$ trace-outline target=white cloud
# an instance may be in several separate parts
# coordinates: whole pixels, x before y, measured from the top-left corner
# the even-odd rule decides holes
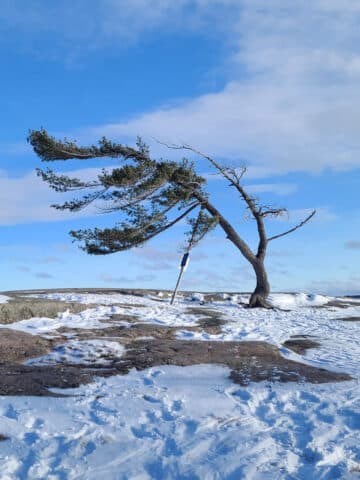
[[[33,172],[20,177],[10,177],[5,171],[0,171],[0,201],[4,208],[0,209],[0,225],[12,225],[22,223],[28,223],[40,221],[56,221],[91,216],[96,215],[97,211],[93,208],[87,208],[77,213],[66,212],[57,211],[49,206],[54,203],[62,203],[65,197],[53,191]],[[81,171],[66,172],[71,176],[84,178],[92,178],[97,169],[85,169]]]
[[[352,2],[315,0],[311,2],[289,2],[285,0],[270,2],[263,0],[243,0],[241,12],[233,17],[232,30],[234,53],[229,52],[231,63],[228,83],[222,91],[211,93],[171,106],[167,105],[120,123],[104,125],[90,130],[91,135],[107,135],[114,138],[132,138],[136,135],[177,143],[188,143],[218,158],[247,161],[257,177],[296,171],[319,172],[327,168],[345,170],[360,167],[360,99],[358,95],[358,86],[360,78],[360,33],[358,26],[360,19],[360,9]]]

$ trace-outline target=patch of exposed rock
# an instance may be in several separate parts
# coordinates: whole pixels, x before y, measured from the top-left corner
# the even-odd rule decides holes
[[[155,366],[168,365],[186,366],[200,364],[220,364],[228,366],[232,371],[230,376],[233,381],[242,385],[246,385],[251,382],[257,382],[265,380],[272,381],[288,382],[307,381],[313,383],[323,383],[350,380],[352,377],[345,373],[332,372],[324,369],[314,367],[284,358],[276,347],[265,342],[256,341],[242,342],[218,342],[171,340],[153,340],[149,341],[138,341],[129,346],[117,367],[124,374],[134,367],[139,370]]]
[[[74,334],[78,340],[85,340],[101,338],[114,341],[118,340],[122,344],[126,345],[138,339],[161,339],[168,340],[175,339],[177,332],[181,329],[178,327],[163,326],[148,324],[136,323],[127,327],[125,326],[117,326],[100,329],[80,329],[62,328],[58,330],[59,333],[66,334]],[[191,331],[203,331],[200,327],[196,326],[192,327],[186,327],[186,330]]]
[[[89,308],[95,308],[97,305],[87,305],[70,302],[63,302],[59,301],[35,298],[28,298],[14,297],[8,302],[0,305],[0,324],[8,324],[36,317],[56,318],[58,314],[68,310],[72,313],[78,313]]]
[[[56,343],[59,343],[59,340],[47,339],[39,336],[35,336],[27,333],[6,328],[0,328],[0,363],[21,363],[32,358],[42,356],[48,354],[53,348]]]
[[[312,337],[308,335],[299,335],[291,337],[283,343],[283,346],[293,351],[298,354],[302,355],[305,354],[308,349],[317,348],[321,346],[320,343],[312,339]]]
[[[358,301],[355,301],[350,298],[346,298],[348,299],[337,299],[331,300],[324,304],[313,308],[326,308],[333,307],[346,309],[346,308],[359,306],[360,304]]]
[[[198,316],[200,318],[196,321],[200,328],[208,333],[215,334],[219,334],[221,331],[221,327],[227,322],[223,319],[223,315],[218,311],[205,308],[193,307],[185,309],[187,313]],[[188,329],[188,327],[185,328]]]
[[[63,364],[40,366],[34,366],[22,365],[16,362],[27,359],[29,354],[42,355],[48,351],[50,344],[40,343],[44,340],[31,336],[35,344],[32,351],[30,345],[26,354],[18,348],[12,350],[11,361],[4,362],[4,356],[0,365],[0,395],[14,395],[61,396],[61,394],[51,392],[49,388],[74,388],[93,381],[94,376],[109,376],[119,374],[127,374],[132,368],[143,370],[150,367],[166,365],[187,366],[201,364],[218,364],[228,366],[231,370],[230,378],[241,385],[246,385],[252,382],[266,381],[292,382],[305,381],[314,383],[335,382],[352,379],[348,374],[333,372],[292,361],[281,356],[279,351],[275,346],[262,342],[229,342],[187,341],[172,339],[160,339],[129,341],[125,354],[111,363],[90,365],[86,364]],[[15,340],[11,336],[8,340]],[[117,339],[111,336],[112,341]]]
[[[90,369],[78,368],[70,366],[48,366],[44,367],[13,364],[0,364],[0,395],[17,396],[21,396],[25,395],[32,396],[63,396],[62,394],[50,392],[49,388],[75,388],[83,384],[89,383],[93,381],[94,371]]]
[[[360,321],[360,317],[352,316],[347,317],[335,318],[334,320],[349,322],[356,322]]]

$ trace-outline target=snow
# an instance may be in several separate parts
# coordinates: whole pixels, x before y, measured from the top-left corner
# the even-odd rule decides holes
[[[32,318],[7,325],[0,325],[0,328],[9,328],[26,332],[35,335],[40,335],[55,331],[60,328],[72,328],[77,329],[81,328],[88,329],[102,329],[112,325],[107,321],[111,315],[118,313],[123,313],[123,309],[113,306],[101,306],[99,307],[90,309],[86,309],[78,314],[73,314],[68,311],[63,312],[58,314],[57,318]],[[128,325],[127,321],[118,322],[118,324]]]
[[[342,322],[339,317],[360,317],[360,304],[345,309],[326,305],[332,298],[318,295],[290,294],[273,295],[271,300],[280,310],[246,309],[237,303],[242,296],[224,296],[225,301],[196,306],[216,311],[228,321],[217,336],[186,329],[199,319],[185,311],[195,303],[179,298],[173,307],[166,301],[128,295],[62,294],[46,294],[46,298],[98,305],[78,314],[62,313],[55,319],[32,319],[5,326],[37,334],[55,334],[61,326],[98,329],[115,323],[109,319],[114,314],[134,315],[143,323],[179,326],[178,337],[190,340],[264,340],[279,346],[285,356],[325,368],[349,372],[355,380],[340,383],[316,385],[301,383],[280,384],[267,382],[240,387],[229,380],[229,368],[218,365],[198,365],[189,367],[161,366],[138,372],[133,369],[128,375],[97,379],[92,384],[65,390],[70,396],[66,398],[24,397],[0,397],[0,432],[11,439],[0,443],[0,479],[117,479],[192,479],[306,480],[357,479],[360,466],[360,363],[359,322]],[[117,342],[106,340],[78,340],[72,338],[48,355],[31,361],[39,364],[57,363],[65,360],[71,363],[103,363],[122,356],[125,348]],[[321,344],[320,348],[311,350],[303,357],[280,346],[290,335],[313,335]]]
[[[110,363],[114,360],[120,358],[125,351],[124,347],[117,342],[96,339],[94,340],[88,340],[84,341],[72,340],[61,345],[56,346],[54,350],[49,354],[45,356],[33,359],[26,363],[30,365],[54,365],[62,363],[72,364],[76,363],[83,364],[106,364]]]
[[[37,294],[27,295],[28,297],[43,298],[53,300],[87,304],[113,305],[120,304],[125,304],[140,305],[153,303],[150,296],[141,296],[117,294],[104,294],[82,293],[58,293],[43,294]]]
[[[7,303],[10,299],[10,298],[4,295],[0,295],[0,304],[5,303]]]
[[[283,309],[293,309],[301,307],[311,307],[320,306],[324,305],[329,302],[330,297],[328,297],[316,294],[311,294],[299,293],[294,295],[288,294],[274,294],[269,296],[269,303],[275,307]]]
[[[200,293],[193,293],[191,297],[191,300],[195,302],[195,301],[199,302],[203,302],[204,300],[204,295]]]

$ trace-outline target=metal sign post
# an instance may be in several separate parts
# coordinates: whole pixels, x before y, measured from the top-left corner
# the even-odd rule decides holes
[[[173,305],[177,292],[182,276],[188,265],[189,261],[189,257],[190,253],[188,252],[186,252],[183,256],[180,266],[180,271],[176,285],[171,298],[170,305]]]
[[[170,303],[170,305],[173,305],[182,276],[188,265],[190,256],[190,252],[192,248],[196,242],[196,237],[201,222],[203,206],[201,208],[192,231],[191,237],[186,251],[183,256],[180,266],[180,272],[178,278]]]

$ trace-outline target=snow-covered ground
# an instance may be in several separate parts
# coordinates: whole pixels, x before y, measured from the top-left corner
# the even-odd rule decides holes
[[[32,319],[5,326],[39,335],[55,336],[60,326],[91,329],[105,328],[112,314],[133,315],[142,323],[179,327],[178,337],[189,340],[265,340],[280,347],[283,355],[318,366],[351,374],[355,380],[340,383],[316,385],[300,383],[279,384],[266,382],[240,387],[229,379],[229,368],[218,365],[200,365],[188,367],[162,366],[138,372],[134,370],[127,375],[96,379],[92,384],[65,391],[72,395],[67,398],[0,397],[0,433],[10,438],[0,444],[0,479],[137,479],[230,480],[251,479],[360,479],[360,366],[359,322],[343,322],[340,317],[360,317],[360,304],[346,308],[326,306],[331,298],[311,295],[274,295],[270,300],[283,310],[247,310],[237,303],[245,297],[232,295],[225,300],[199,306],[200,295],[194,303],[181,298],[173,307],[159,298],[112,294],[59,294],[42,295],[47,298],[98,305],[79,314],[62,313],[55,319]],[[104,354],[110,358],[121,357],[125,348],[109,339],[80,341],[73,337],[47,356],[33,361],[44,365],[60,361],[97,363]],[[227,321],[218,335],[186,330],[199,319],[185,310],[190,306],[218,311]],[[315,335],[321,346],[302,357],[280,346],[291,335]]]
[[[0,295],[0,304],[3,303],[7,303],[9,299],[10,298],[4,295]]]

